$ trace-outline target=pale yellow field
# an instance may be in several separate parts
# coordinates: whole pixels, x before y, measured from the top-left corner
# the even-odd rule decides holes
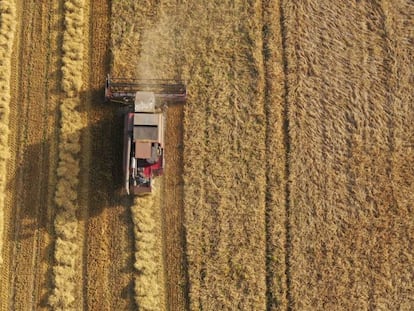
[[[410,310],[414,309],[414,220],[412,206],[414,195],[414,125],[414,5],[410,0],[347,1],[229,0],[215,1],[161,0],[74,0],[44,1],[0,0],[0,84],[3,92],[0,107],[0,310]],[[103,103],[103,86],[107,72],[116,77],[177,79],[186,81],[188,96],[186,105],[169,107],[167,114],[165,176],[158,178],[153,195],[135,199],[122,195],[122,117],[119,106]]]

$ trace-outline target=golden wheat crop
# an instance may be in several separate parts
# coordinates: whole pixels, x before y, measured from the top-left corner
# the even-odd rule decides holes
[[[158,13],[160,4],[155,1],[140,0],[136,1],[128,0],[114,0],[111,4],[113,9],[111,13],[111,36],[112,68],[112,72],[113,76],[122,77],[136,78],[140,77],[138,63],[140,58],[141,46],[143,38],[144,30],[153,27]]]
[[[0,87],[2,91],[2,94],[0,98],[0,267],[3,261],[2,256],[3,243],[4,219],[5,190],[6,188],[6,164],[9,157],[9,150],[8,139],[9,135],[10,91],[11,59],[12,50],[16,29],[16,5],[14,1],[4,0],[0,2]]]
[[[75,299],[75,266],[80,254],[79,244],[77,234],[78,220],[76,214],[78,203],[79,168],[80,136],[82,121],[78,108],[80,104],[80,93],[82,85],[83,51],[84,40],[83,36],[84,16],[84,8],[85,2],[80,0],[73,0],[64,2],[64,19],[65,27],[62,45],[62,77],[61,86],[64,93],[64,97],[60,105],[61,117],[59,143],[59,159],[57,173],[58,177],[55,196],[55,201],[58,208],[55,220],[55,233],[57,238],[55,244],[55,264],[53,269],[54,277],[54,289],[48,301],[54,310],[72,310]]]
[[[413,183],[412,167],[414,156],[411,146],[414,115],[412,111],[413,101],[412,69],[414,48],[410,40],[414,39],[414,6],[407,1],[367,1],[353,2],[307,1],[296,2],[284,1],[288,76],[289,133],[291,145],[289,157],[290,177],[290,202],[291,252],[290,257],[291,305],[294,310],[328,310],[347,309],[409,310],[414,306],[412,282],[406,282],[414,260],[412,248],[406,246],[413,241],[413,216],[411,212]]]
[[[153,192],[148,195],[136,198],[134,204],[131,208],[134,226],[135,244],[135,262],[134,266],[139,273],[135,280],[135,300],[140,310],[150,311],[153,310],[166,310],[165,301],[165,290],[164,267],[162,245],[161,214],[160,188],[159,184],[160,180],[155,180],[153,186]]]

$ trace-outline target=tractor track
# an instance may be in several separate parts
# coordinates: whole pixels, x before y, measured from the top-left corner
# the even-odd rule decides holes
[[[290,191],[290,187],[289,183],[291,164],[289,158],[291,147],[291,139],[289,135],[289,106],[288,95],[289,91],[288,76],[287,40],[287,29],[284,23],[285,15],[283,6],[284,4],[284,0],[279,0],[279,15],[280,38],[282,49],[281,54],[283,78],[283,86],[281,91],[282,95],[282,126],[284,150],[284,173],[285,175],[283,179],[285,183],[284,187],[285,215],[284,225],[285,229],[284,245],[285,258],[284,256],[285,268],[285,284],[281,287],[285,286],[284,291],[284,297],[279,297],[282,301],[286,299],[286,309],[291,311],[293,302],[292,300],[291,285],[291,261],[292,251],[291,224]]]
[[[287,99],[287,65],[285,53],[286,45],[286,31],[283,24],[283,15],[282,0],[262,0],[262,38],[263,69],[265,77],[264,95],[266,120],[266,162],[268,168],[266,174],[266,201],[265,220],[266,250],[266,310],[290,309],[291,300],[290,293],[290,259],[289,190],[287,181],[289,177],[289,129],[287,112],[288,106]]]

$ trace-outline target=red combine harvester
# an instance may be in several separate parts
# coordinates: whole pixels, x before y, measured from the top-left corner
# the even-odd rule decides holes
[[[186,90],[185,85],[181,82],[166,80],[146,80],[116,79],[112,78],[108,75],[106,80],[105,91],[105,97],[107,101],[123,104],[128,106],[128,112],[125,114],[124,131],[123,169],[124,173],[125,191],[129,194],[137,195],[151,192],[152,188],[152,181],[153,177],[162,175],[164,166],[164,131],[165,107],[172,103],[185,103],[186,99]]]

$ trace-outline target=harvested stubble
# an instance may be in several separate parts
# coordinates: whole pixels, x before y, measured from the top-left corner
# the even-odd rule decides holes
[[[82,86],[83,42],[84,7],[85,2],[80,0],[65,1],[64,7],[65,27],[63,36],[62,77],[62,89],[64,93],[64,98],[60,104],[61,120],[59,147],[59,160],[57,172],[58,179],[55,200],[58,208],[55,220],[56,241],[55,246],[55,264],[53,268],[54,276],[54,286],[49,302],[54,310],[70,310],[75,309],[73,304],[75,300],[75,285],[76,263],[80,255],[79,243],[77,234],[78,220],[76,214],[78,203],[79,165],[80,139],[80,133],[82,126],[82,122],[78,108],[80,104],[80,91]]]
[[[413,269],[414,259],[413,248],[408,246],[414,241],[414,220],[412,210],[414,177],[412,170],[414,159],[412,135],[414,120],[413,103],[414,6],[408,1],[361,1],[357,2],[307,1],[284,1],[284,7],[287,37],[288,93],[291,146],[290,161],[290,202],[291,250],[290,263],[292,309],[297,310],[334,310],[341,309],[410,310],[414,305]]]
[[[0,266],[3,261],[2,255],[4,224],[4,208],[5,200],[6,178],[6,164],[9,157],[9,138],[10,88],[11,62],[11,55],[16,29],[16,5],[14,1],[6,0],[2,0],[0,3],[0,87],[1,91],[0,104]]]

